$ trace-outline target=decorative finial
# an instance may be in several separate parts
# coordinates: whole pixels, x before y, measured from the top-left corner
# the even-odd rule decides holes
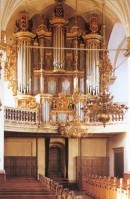
[[[33,27],[32,20],[29,19],[29,12],[24,10],[20,12],[20,14],[19,18],[16,22],[16,28],[17,26],[16,31],[16,32],[25,31],[30,31],[31,32]]]

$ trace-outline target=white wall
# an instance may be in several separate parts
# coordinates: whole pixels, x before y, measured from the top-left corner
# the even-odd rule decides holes
[[[79,154],[79,145],[78,140],[74,139],[69,139],[69,151],[68,166],[68,177],[69,181],[76,181],[76,156],[80,155]]]
[[[110,91],[114,97],[114,101],[117,102],[128,103],[128,93],[127,89],[128,85],[128,61],[127,57],[125,57],[124,53],[126,52],[127,46],[127,42],[125,30],[121,23],[119,22],[117,23],[116,23],[112,31],[109,42],[108,47],[108,49],[112,49],[109,52],[109,56],[112,65],[115,70],[114,69],[114,74],[116,77],[116,81],[110,87]]]
[[[4,83],[4,106],[11,107],[15,107],[15,103],[16,105],[15,100],[15,99],[13,95],[13,93],[11,87],[9,90],[8,86],[8,82],[6,80]]]
[[[111,62],[115,68],[117,68],[115,71],[115,75],[117,78],[114,84],[110,86],[110,91],[114,97],[114,101],[122,103],[126,103],[129,108],[130,100],[130,75],[129,62],[130,64],[129,58],[125,57],[124,53],[126,52],[127,46],[127,40],[125,31],[121,23],[117,23],[114,27],[110,38],[109,45],[108,47],[112,49],[118,49],[118,51],[112,51],[110,52],[110,56]],[[125,133],[109,138],[109,147],[110,167],[110,175],[114,177],[114,155],[113,148],[124,147],[124,172],[130,172],[130,143],[130,127],[129,123],[130,115],[130,109],[127,114],[127,118],[128,124],[127,123],[126,133]]]
[[[114,138],[109,138],[109,149],[110,165],[110,176],[114,176],[114,153],[113,148],[124,147],[124,172],[130,172],[130,147],[129,140],[130,142],[130,137],[129,133],[125,133],[127,134],[121,134],[117,136],[112,137]]]
[[[94,138],[92,139],[82,139],[82,156],[86,156],[101,157],[106,157],[107,151],[106,147],[107,143],[107,139],[105,138]]]

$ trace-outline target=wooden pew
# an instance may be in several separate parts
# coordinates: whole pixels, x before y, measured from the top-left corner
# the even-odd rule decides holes
[[[82,199],[86,198],[86,193],[82,191],[81,192],[79,191],[71,191],[67,188],[63,188],[63,185],[61,185],[53,180],[44,176],[40,175],[39,174],[39,179],[43,184],[44,186],[49,187],[49,189],[55,193],[57,197],[57,199]]]
[[[88,176],[84,176],[82,180],[83,180],[83,187],[87,194],[96,199],[130,199],[130,180],[124,181],[122,178],[118,179],[116,177],[112,178],[112,177],[101,176],[87,175]]]
[[[11,178],[13,179],[8,179],[3,183],[1,184],[0,189],[0,198],[3,199],[10,199],[8,198],[16,199],[20,198],[27,199],[57,199],[55,192],[54,192],[49,189],[48,189],[46,185],[48,184],[49,180],[50,179],[43,178],[43,183],[39,182],[38,181],[34,179],[18,178]]]

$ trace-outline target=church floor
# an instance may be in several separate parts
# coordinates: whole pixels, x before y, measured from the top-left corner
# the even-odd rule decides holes
[[[33,179],[19,178],[12,178],[8,179],[3,183],[0,184],[0,199],[56,199],[56,196],[54,192],[52,191],[51,191],[44,186],[43,185],[43,184],[38,181]]]
[[[82,190],[83,191],[80,191],[78,185],[74,182],[75,183],[71,182],[72,183],[68,182],[68,180],[67,179],[58,177],[53,177],[52,179],[56,182],[57,182],[62,185],[63,185],[63,188],[68,188],[71,193],[71,191],[74,192],[75,199],[95,199],[93,198],[89,196],[88,196],[86,192]]]
[[[20,198],[27,199],[55,199],[57,198],[54,192],[49,190],[45,187],[38,181],[33,179],[19,178],[12,178],[8,179],[3,183],[0,184],[0,199],[16,199]],[[93,199],[85,193],[85,191],[74,190],[74,193],[76,197],[76,199]]]
[[[75,191],[75,194],[80,197],[76,199],[95,199],[91,197],[86,194],[85,191]]]

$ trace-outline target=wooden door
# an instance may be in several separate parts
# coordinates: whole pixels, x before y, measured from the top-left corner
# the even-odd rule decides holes
[[[120,148],[114,148],[114,176],[119,178],[123,178],[124,168],[124,148],[122,147]]]
[[[49,152],[49,169],[48,174],[49,172],[49,176],[54,177],[62,177],[62,171],[61,166],[62,168],[61,164],[62,165],[61,155],[61,151],[60,147],[50,147]]]

